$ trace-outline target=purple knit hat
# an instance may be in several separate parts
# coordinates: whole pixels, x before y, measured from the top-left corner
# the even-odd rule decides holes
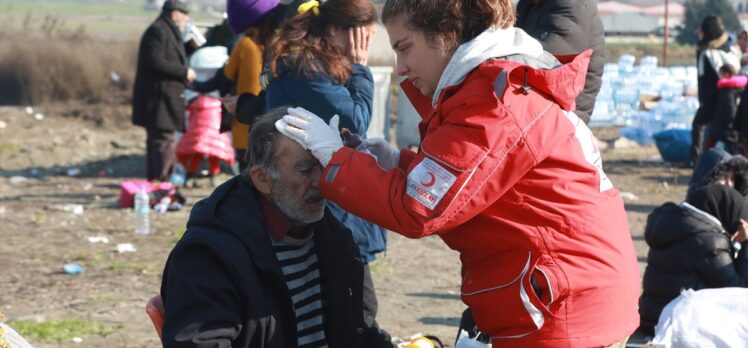
[[[228,24],[233,33],[238,35],[242,33],[248,28],[256,24],[266,15],[278,5],[281,0],[227,0],[226,8]]]

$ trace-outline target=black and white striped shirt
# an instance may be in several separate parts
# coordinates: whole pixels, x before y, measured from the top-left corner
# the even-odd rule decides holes
[[[291,296],[295,312],[298,342],[298,348],[328,347],[324,329],[323,305],[320,274],[315,246],[312,233],[302,239],[293,238],[286,235],[280,243],[273,240],[273,247],[277,258],[281,266],[282,271]]]

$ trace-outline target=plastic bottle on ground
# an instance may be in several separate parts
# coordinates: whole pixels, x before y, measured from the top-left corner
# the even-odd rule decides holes
[[[149,220],[150,208],[150,200],[149,195],[145,188],[141,188],[136,194],[134,198],[135,224],[134,231],[136,235],[148,235],[150,232]]]

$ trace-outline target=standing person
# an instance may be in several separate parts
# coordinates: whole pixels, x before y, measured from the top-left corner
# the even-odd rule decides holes
[[[739,73],[744,75],[748,75],[748,29],[744,28],[739,33],[737,36],[737,44],[739,48],[740,54],[740,64],[741,64],[740,68]]]
[[[328,211],[317,187],[322,168],[317,160],[294,141],[279,133],[273,124],[286,113],[284,108],[259,117],[253,127],[249,138],[248,169],[220,186],[207,198],[197,203],[191,213],[184,235],[171,252],[164,269],[161,290],[164,306],[163,347],[219,347],[252,348],[273,347],[394,348],[388,337],[365,321],[363,310],[363,269],[358,250],[349,232]]]
[[[539,42],[515,27],[511,0],[387,0],[381,15],[397,57],[397,74],[406,77],[402,87],[423,119],[419,127],[422,140],[419,153],[393,148],[368,139],[364,143],[375,156],[342,146],[334,117],[329,124],[304,109],[293,109],[275,126],[310,150],[325,167],[319,185],[322,195],[352,213],[412,239],[438,234],[449,247],[459,252],[462,263],[462,300],[471,308],[479,330],[491,336],[494,347],[622,347],[628,337],[638,326],[639,269],[621,197],[602,169],[600,153],[595,146],[590,129],[573,113],[576,95],[584,83],[589,50],[560,64]]]
[[[320,5],[315,0],[301,5],[303,12],[283,25],[280,33],[269,47],[267,60],[270,70],[269,81],[265,93],[267,108],[285,106],[300,106],[325,117],[339,114],[341,127],[349,129],[352,133],[365,134],[371,121],[374,82],[370,69],[366,66],[370,41],[374,31],[377,18],[376,11],[370,0],[329,0]],[[375,259],[375,254],[386,250],[386,232],[383,228],[347,212],[330,202],[329,207],[335,217],[351,230],[365,261],[365,294],[364,303],[368,320],[372,323],[376,315],[378,305],[368,264]]]
[[[740,66],[738,49],[725,30],[721,18],[715,15],[709,15],[703,19],[699,32],[699,41],[697,52],[698,89],[699,107],[692,122],[692,143],[691,154],[694,159],[702,153],[709,144],[704,139],[710,139],[714,131],[711,125],[715,117],[718,101],[718,94],[717,83],[719,78],[718,71],[725,64],[730,64],[735,67]]]
[[[721,141],[724,145],[726,151],[733,155],[738,153],[740,127],[735,125],[738,123],[736,120],[740,97],[748,82],[748,76],[742,75],[738,75],[735,67],[728,63],[721,65],[718,71],[720,78],[717,83],[717,104],[715,110],[715,115],[713,129],[710,140],[715,143]],[[706,147],[714,146],[714,144],[708,144]]]
[[[235,95],[241,95],[247,93],[254,95],[259,95],[261,90],[260,77],[263,66],[263,53],[265,45],[274,34],[275,30],[283,19],[286,9],[286,5],[281,5],[279,0],[228,0],[226,9],[228,24],[232,32],[240,36],[234,47],[228,60],[223,69],[224,76],[235,83]],[[232,144],[235,150],[237,160],[240,165],[240,170],[244,170],[246,166],[245,156],[249,132],[249,125],[239,122],[236,116],[232,116],[231,126],[232,136]]]
[[[695,191],[680,205],[670,202],[666,203],[655,210],[648,218],[645,230],[645,239],[650,248],[643,280],[643,291],[639,304],[642,329],[651,335],[664,307],[681,293],[682,289],[690,289],[697,290],[709,288],[732,287],[748,287],[748,242],[746,242],[746,232],[748,216],[748,207],[742,194],[727,186],[719,184],[711,184]],[[733,240],[743,246],[735,258],[736,251],[732,244]]]
[[[133,124],[143,127],[147,133],[146,150],[147,180],[168,181],[176,163],[175,148],[175,131],[183,132],[185,127],[184,87],[186,83],[191,83],[196,77],[195,71],[188,67],[185,49],[180,37],[189,20],[188,9],[185,3],[179,0],[168,0],[164,3],[160,16],[151,24],[143,35],[140,43],[132,106],[133,110],[132,119]]]
[[[545,50],[555,55],[577,54],[588,49],[593,50],[588,67],[584,88],[577,97],[575,114],[582,119],[585,123],[589,123],[594,107],[596,97],[602,84],[603,67],[605,62],[605,51],[604,28],[597,9],[597,2],[592,0],[520,0],[517,4],[517,17],[516,26],[522,29],[540,42]]]

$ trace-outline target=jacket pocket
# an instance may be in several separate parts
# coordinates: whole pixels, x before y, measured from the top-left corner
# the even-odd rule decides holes
[[[538,272],[534,272],[537,258],[533,259],[532,255],[529,251],[524,255],[513,255],[512,261],[502,260],[502,265],[493,267],[473,274],[467,273],[463,281],[462,296],[464,302],[472,309],[474,318],[480,330],[489,333],[495,338],[519,338],[539,330],[544,324],[546,317],[550,315],[545,303],[542,303],[531,282],[531,276],[533,272],[541,290],[548,283],[547,278],[538,278]],[[468,278],[472,276],[481,277],[477,282]]]

